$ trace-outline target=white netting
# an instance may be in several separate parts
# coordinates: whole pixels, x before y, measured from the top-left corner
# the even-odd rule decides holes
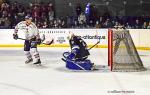
[[[136,49],[132,39],[128,30],[114,30],[113,33],[113,66],[112,71],[128,71],[126,72],[130,71],[128,72],[133,71],[142,71],[146,69],[143,66],[142,62]]]

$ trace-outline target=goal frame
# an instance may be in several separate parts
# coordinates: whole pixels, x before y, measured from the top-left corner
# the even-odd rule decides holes
[[[124,71],[128,72],[132,71],[130,72],[135,71],[143,71],[147,69],[145,68],[144,68],[143,64],[139,55],[133,41],[131,36],[129,32],[128,31],[129,35],[129,39],[130,37],[129,41],[131,42],[131,46],[132,46],[135,53],[135,57],[139,59],[137,63],[137,60],[135,60],[135,63],[127,64],[129,63],[125,64],[127,63],[118,63],[116,64],[114,56],[115,57],[114,53],[113,55],[114,51],[113,51],[115,47],[114,47],[113,43],[115,34],[114,33],[116,32],[112,32],[115,30],[111,29],[108,29],[108,66],[110,67],[110,71],[123,71],[124,73]],[[115,66],[119,66],[119,68],[117,67]],[[125,39],[127,39],[126,37]],[[114,61],[115,63],[113,63]]]

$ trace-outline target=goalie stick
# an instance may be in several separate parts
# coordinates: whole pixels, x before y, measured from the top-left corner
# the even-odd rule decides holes
[[[97,43],[96,43],[87,50],[90,50],[98,44],[100,43],[100,38]]]
[[[70,60],[69,61],[71,62],[75,65],[79,67],[81,69],[85,71],[89,71],[87,70],[86,70],[81,66],[78,64],[74,63],[74,61]],[[61,59],[65,62],[67,61],[63,58]]]

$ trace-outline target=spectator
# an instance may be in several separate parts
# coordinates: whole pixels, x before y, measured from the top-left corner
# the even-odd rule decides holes
[[[114,26],[118,27],[119,25],[120,27],[120,24],[117,20],[114,24]]]
[[[24,19],[25,15],[25,10],[23,6],[23,5],[20,4],[18,10],[17,15],[19,19],[19,21],[22,21]]]
[[[76,12],[78,18],[81,13],[82,11],[81,5],[78,3],[76,7]]]
[[[49,28],[53,28],[54,25],[52,20],[51,22],[50,20],[49,24]]]
[[[74,23],[73,17],[72,16],[70,17],[71,16],[67,16],[66,20],[67,18],[67,27],[70,28],[71,28]]]
[[[131,29],[133,27],[127,22],[125,26],[127,29]]]
[[[19,10],[18,6],[18,2],[16,0],[12,5],[12,14],[15,16],[18,12],[18,8]]]
[[[14,18],[13,21],[14,19],[13,24],[13,29],[15,27],[18,22],[19,24],[19,19],[17,15],[15,14]]]
[[[29,8],[31,7],[27,7],[25,11],[24,9],[25,13],[25,15],[29,15],[32,14],[32,9]],[[25,17],[25,16],[24,15],[24,17]]]
[[[48,25],[46,21],[45,20],[42,26],[42,28],[48,28]]]
[[[58,28],[58,24],[57,20],[54,20],[53,28]]]
[[[40,17],[40,10],[38,6],[36,5],[34,6],[33,7],[32,12],[32,16],[34,21],[38,21],[38,20]]]
[[[4,26],[5,20],[4,22],[5,16],[3,14],[2,17],[0,19],[0,28],[4,28]]]
[[[86,28],[86,25],[82,20],[79,25],[79,28]]]
[[[42,24],[39,20],[37,23],[37,27],[40,28],[42,28]]]
[[[5,17],[4,22],[4,28],[10,28],[11,23],[8,17]]]
[[[148,29],[150,29],[150,23],[149,21],[147,28]]]
[[[61,28],[62,23],[61,19],[58,19],[57,22],[58,24],[57,28]]]
[[[89,21],[92,20],[93,20],[93,9],[94,9],[92,4],[90,3],[89,2],[86,6],[85,10],[86,20],[87,24],[89,24]]]
[[[47,7],[48,19],[50,21],[52,21],[54,18],[54,8],[52,2],[50,2]]]
[[[79,24],[78,21],[75,20],[73,26],[72,24],[72,28],[79,28]]]
[[[82,13],[81,13],[78,18],[79,24],[84,23],[86,23],[86,16]]]
[[[46,15],[46,11],[47,13],[46,7],[42,1],[39,6],[40,13],[42,20]]]
[[[90,20],[88,26],[90,27],[88,28],[93,28],[94,27],[94,23],[93,20]]]
[[[101,15],[99,18],[99,23],[103,23],[103,17]]]
[[[103,27],[106,28],[112,28],[113,26],[111,21],[109,20],[111,19],[108,19],[103,23]]]
[[[142,26],[142,29],[147,29],[147,22],[144,22]]]
[[[96,6],[97,5],[93,5],[93,9],[92,20],[95,22],[98,18],[98,10]]]
[[[95,28],[101,28],[101,26],[99,22],[100,21],[96,21]]]
[[[9,11],[9,4],[5,2],[3,2],[1,6],[1,12],[4,11]]]
[[[61,27],[62,28],[67,28],[67,26],[64,20],[62,20]]]
[[[136,19],[135,22],[134,28],[138,29],[142,28],[142,27],[138,19]]]

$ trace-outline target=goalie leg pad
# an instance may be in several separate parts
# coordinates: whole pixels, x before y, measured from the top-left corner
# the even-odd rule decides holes
[[[76,61],[66,60],[66,68],[74,70],[91,70],[93,66],[93,65],[90,60],[78,61]]]
[[[64,51],[63,56],[65,59],[69,56],[71,52],[65,52]]]

